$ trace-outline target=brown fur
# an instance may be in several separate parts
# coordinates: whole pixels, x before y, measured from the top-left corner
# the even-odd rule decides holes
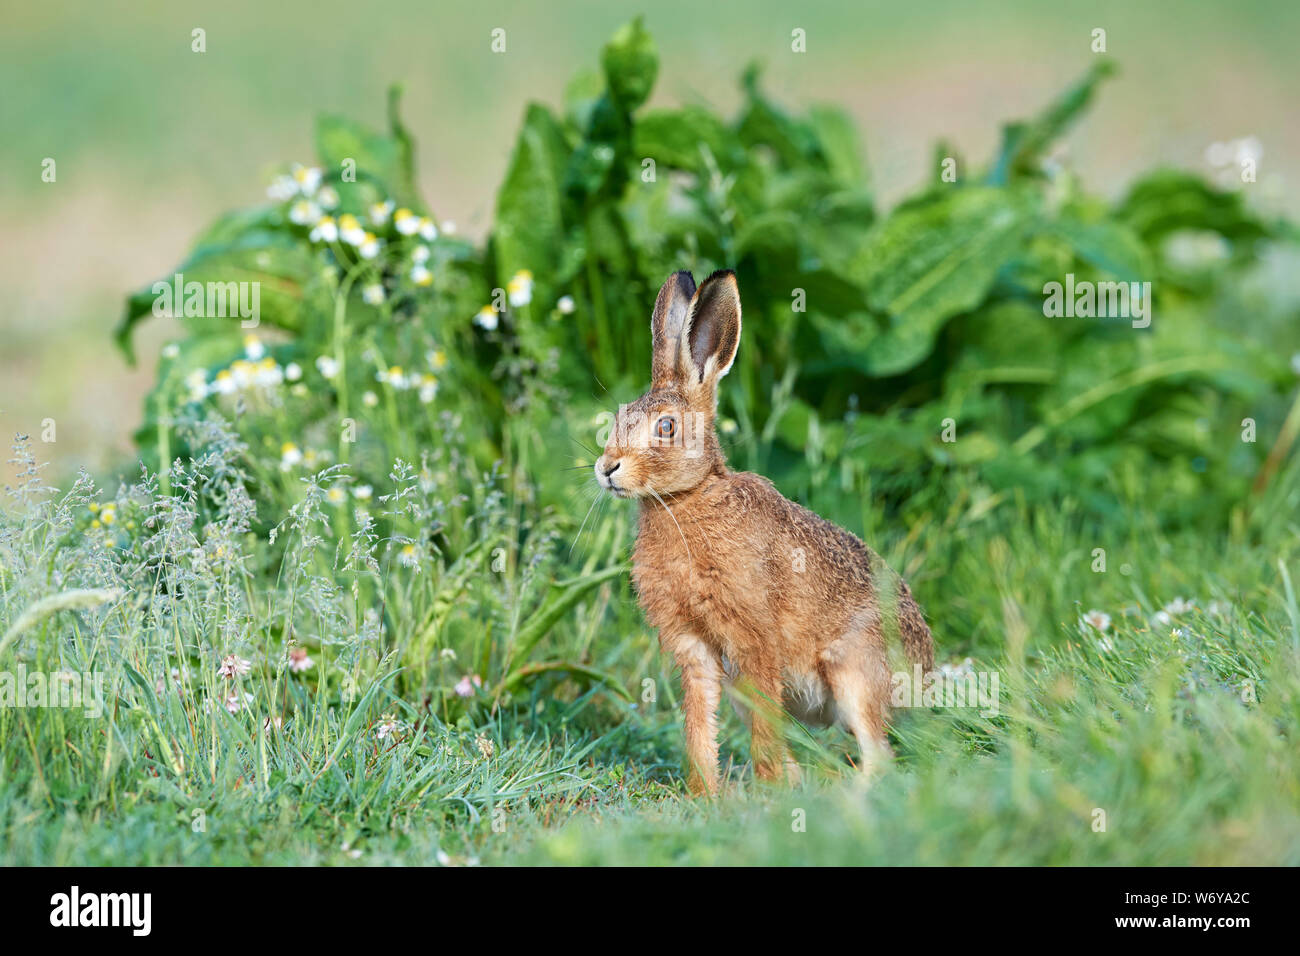
[[[783,704],[805,719],[824,718],[832,709],[857,737],[866,770],[889,751],[885,732],[891,679],[885,637],[896,631],[909,658],[929,673],[933,668],[933,641],[922,614],[908,589],[860,539],[783,497],[765,477],[729,471],[714,430],[718,382],[729,369],[739,345],[742,313],[734,273],[712,274],[697,290],[688,272],[675,273],[661,289],[652,318],[652,388],[636,402],[620,410],[615,429],[595,467],[598,482],[612,494],[641,500],[633,578],[645,615],[681,671],[691,790],[716,794],[719,780],[716,713],[724,685],[740,682],[748,689],[754,767],[765,780],[798,771],[787,757],[780,726]]]

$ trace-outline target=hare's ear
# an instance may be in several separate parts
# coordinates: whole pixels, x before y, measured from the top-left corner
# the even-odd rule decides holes
[[[680,359],[687,386],[714,388],[719,380],[729,371],[737,354],[741,331],[741,306],[735,274],[728,269],[711,274],[699,287],[691,304],[681,345]]]
[[[672,274],[660,289],[656,300],[651,322],[652,340],[652,389],[672,385],[678,381],[678,364],[682,334],[691,302],[697,288],[690,271],[679,271]]]

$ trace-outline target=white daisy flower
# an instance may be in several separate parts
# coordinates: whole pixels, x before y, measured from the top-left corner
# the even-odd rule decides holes
[[[412,544],[407,544],[399,551],[398,560],[402,566],[418,570],[420,565],[420,557],[416,547]]]
[[[191,401],[200,401],[208,396],[208,387],[206,379],[206,371],[202,369],[195,369],[186,376],[185,384],[189,392]]]
[[[425,263],[429,259],[430,251],[426,245],[418,245],[411,251],[411,258],[414,263]]]
[[[420,230],[420,219],[407,208],[400,208],[394,213],[393,220],[394,225],[399,234],[407,236],[413,235]]]
[[[564,295],[557,302],[557,307],[561,314],[570,315],[575,311],[576,305],[573,297],[569,295]]]
[[[438,235],[438,231],[432,220],[427,217],[421,217],[418,223],[418,230],[421,237],[428,241],[432,241],[436,239]]]
[[[383,202],[371,204],[368,210],[368,215],[370,222],[374,225],[383,225],[387,223],[394,207],[394,203],[391,199]]]
[[[281,452],[281,471],[288,471],[299,464],[303,462],[304,458],[303,454],[296,444],[287,442],[282,445]]]
[[[444,220],[441,224],[440,228],[441,234],[450,236],[455,234],[457,230],[456,222],[449,220]]]
[[[367,501],[371,499],[373,494],[373,486],[368,485],[358,485],[353,488],[353,495],[358,500]]]
[[[179,344],[174,343],[168,343],[162,348],[161,353],[162,357],[169,360],[173,360],[179,356],[180,352]]]
[[[265,347],[257,336],[253,335],[249,335],[243,338],[244,351],[247,358],[251,361],[259,361],[265,354]]]
[[[299,192],[304,196],[310,197],[314,195],[320,185],[322,177],[322,170],[317,167],[306,167],[295,164],[292,170],[292,175]]]
[[[445,352],[441,349],[433,349],[426,352],[426,359],[430,367],[436,371],[440,371],[445,368],[447,364],[447,360]]]
[[[325,496],[328,503],[337,506],[344,504],[347,500],[347,493],[345,489],[338,485],[333,485],[327,491]]]
[[[276,177],[267,189],[267,196],[276,201],[283,202],[291,199],[298,193],[297,184],[293,177],[286,175]]]
[[[315,197],[316,200],[322,208],[329,210],[337,207],[339,203],[339,197],[337,191],[331,186],[325,185],[320,188]]]
[[[1186,601],[1180,595],[1164,606],[1163,611],[1172,617],[1188,614],[1195,610],[1195,606],[1194,602]]]
[[[368,390],[362,395],[363,404],[367,407],[376,407],[379,403],[379,397],[375,392]]]
[[[512,277],[507,284],[507,293],[510,304],[515,307],[520,307],[528,304],[532,299],[533,280],[532,273],[527,270],[521,270]]]
[[[300,199],[292,204],[289,211],[288,217],[295,225],[314,225],[320,219],[322,214],[321,209],[316,203],[306,199]]]
[[[309,237],[312,242],[335,242],[339,237],[339,229],[334,219],[329,216],[323,216],[310,232]]]
[[[338,221],[339,238],[348,245],[359,246],[364,243],[368,234],[354,215],[350,214],[343,214]]]
[[[290,362],[284,369],[284,378],[290,382],[298,382],[302,377],[302,370],[300,365],[295,362]]]
[[[405,388],[405,374],[401,367],[395,365],[385,369],[381,369],[376,372],[375,376],[376,380],[382,383],[391,385],[396,388]]]
[[[436,396],[438,388],[438,380],[433,375],[425,374],[419,378],[418,384],[420,401],[425,404],[431,403]]]
[[[238,388],[234,377],[229,369],[220,369],[208,389],[209,394],[228,395],[233,393]]]
[[[338,374],[339,366],[337,360],[330,356],[322,355],[316,359],[315,363],[316,367],[322,376],[327,379],[332,379]]]
[[[499,319],[498,314],[492,306],[488,305],[479,310],[474,319],[475,323],[485,330],[495,330],[498,326]]]
[[[417,285],[424,287],[431,285],[433,280],[433,276],[429,269],[422,264],[417,264],[410,270],[410,279]]]
[[[363,287],[362,292],[362,297],[364,302],[370,305],[378,305],[383,303],[385,299],[384,286],[379,283],[372,283]]]
[[[363,240],[359,245],[359,252],[362,258],[367,259],[372,259],[378,256],[382,242],[372,233],[365,231]]]
[[[253,367],[251,384],[261,388],[274,388],[280,386],[284,380],[284,372],[274,360],[268,357],[256,363]]]

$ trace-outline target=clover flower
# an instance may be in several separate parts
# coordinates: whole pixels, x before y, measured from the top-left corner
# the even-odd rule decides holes
[[[472,697],[482,685],[481,677],[476,674],[471,675],[467,674],[462,677],[454,687],[454,691],[457,696],[464,698]]]
[[[1104,633],[1110,629],[1111,623],[1111,617],[1106,613],[1096,609],[1092,609],[1082,616],[1082,623],[1100,633]]]
[[[251,662],[230,653],[222,662],[218,669],[219,676],[229,679],[245,675],[251,671]]]

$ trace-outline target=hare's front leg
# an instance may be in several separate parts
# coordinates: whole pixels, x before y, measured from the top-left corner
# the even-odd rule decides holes
[[[699,795],[716,795],[719,785],[717,727],[717,710],[720,702],[723,671],[719,655],[703,641],[691,634],[680,634],[664,640],[664,645],[673,655],[681,673],[687,757],[689,765],[688,785],[692,793]]]

